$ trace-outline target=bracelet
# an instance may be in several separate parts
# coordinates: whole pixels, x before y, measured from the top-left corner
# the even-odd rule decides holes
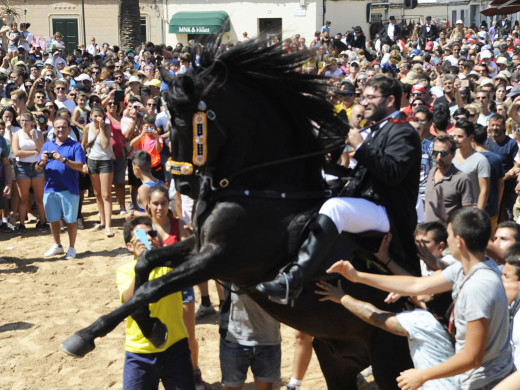
[[[68,158],[64,158],[63,163],[66,165],[69,160]]]
[[[383,265],[387,266],[394,260],[391,258]]]

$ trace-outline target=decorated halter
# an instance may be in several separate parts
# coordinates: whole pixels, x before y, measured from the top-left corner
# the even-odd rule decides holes
[[[207,110],[207,106],[204,101],[200,101],[197,107],[199,111],[194,114],[192,119],[193,133],[193,150],[192,163],[175,161],[170,157],[166,164],[166,168],[172,175],[191,175],[194,170],[193,165],[198,166],[202,166],[206,164],[207,160],[207,132],[208,128],[207,123],[207,119],[214,120],[216,117],[215,113],[211,110]],[[166,108],[167,115],[170,116],[168,111]],[[165,105],[164,99],[162,104]]]

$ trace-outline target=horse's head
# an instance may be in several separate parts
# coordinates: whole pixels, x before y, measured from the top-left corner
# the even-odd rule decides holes
[[[167,104],[165,109],[170,115],[171,126],[170,139],[172,147],[169,167],[174,176],[176,188],[181,194],[187,195],[195,199],[199,197],[200,183],[200,175],[205,172],[215,158],[216,153],[223,141],[223,132],[216,129],[216,124],[212,122],[215,114],[209,109],[204,101],[204,86],[201,82],[202,78],[195,75],[202,69],[191,69],[187,72],[174,78],[168,71],[161,69],[162,78],[169,85],[169,89],[163,96],[163,104]]]
[[[195,64],[184,74],[174,77],[168,71],[161,69],[162,78],[170,86],[162,98],[171,117],[171,140],[172,152],[171,171],[175,176],[176,187],[181,193],[197,199],[200,189],[200,177],[211,178],[204,183],[214,183],[214,188],[255,189],[272,189],[288,191],[320,188],[323,184],[319,152],[322,148],[321,140],[317,140],[317,134],[324,135],[326,129],[343,130],[345,127],[334,114],[331,104],[326,100],[327,86],[323,78],[301,73],[302,66],[308,55],[302,52],[288,54],[278,46],[267,46],[263,41],[249,41],[217,54],[215,43],[207,45],[200,54],[200,65]],[[315,156],[298,160],[292,158],[307,155]]]

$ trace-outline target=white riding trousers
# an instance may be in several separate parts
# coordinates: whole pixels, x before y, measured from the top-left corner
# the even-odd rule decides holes
[[[335,197],[326,201],[322,206],[319,213],[326,215],[335,223],[339,233],[344,232],[359,233],[369,231],[377,231],[387,233],[390,229],[390,225],[387,213],[385,207],[374,203],[362,198],[339,197]]]

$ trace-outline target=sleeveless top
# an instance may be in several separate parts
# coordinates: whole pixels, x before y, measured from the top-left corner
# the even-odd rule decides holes
[[[20,131],[18,136],[19,144],[19,149],[23,151],[37,151],[36,145],[33,139],[24,132]],[[39,155],[34,155],[27,157],[16,157],[16,161],[20,162],[29,163],[34,163],[39,161]],[[39,138],[40,136],[40,131],[36,131],[36,137]],[[28,138],[24,137],[27,135]]]
[[[180,241],[179,219],[172,217],[170,217],[170,228],[169,235],[167,239],[163,240],[163,245],[165,246],[172,245],[175,243]]]
[[[123,134],[121,128],[121,123],[116,123],[111,120],[109,116],[106,117],[109,121],[111,129],[111,142],[114,155],[116,159],[123,159],[124,157],[125,136]]]
[[[82,125],[86,125],[88,121],[87,111],[82,109],[79,106],[75,107],[79,110],[80,114],[80,115],[77,120],[78,123]]]
[[[88,144],[90,144],[94,141],[92,145],[88,154],[88,158],[92,160],[110,160],[114,159],[114,153],[113,153],[111,140],[109,140],[109,147],[105,149],[101,146],[100,136],[99,132],[96,136],[89,128],[88,137]]]
[[[165,183],[161,180],[157,179],[156,183],[151,181],[143,182],[143,185],[145,185],[149,187],[150,188],[152,188],[157,185],[164,185]],[[138,199],[137,198],[137,203],[138,211],[142,212],[146,212],[146,211],[140,204]]]

